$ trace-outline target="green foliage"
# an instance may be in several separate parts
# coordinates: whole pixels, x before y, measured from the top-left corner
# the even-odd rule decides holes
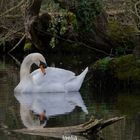
[[[63,10],[61,8],[60,10],[59,4],[56,3],[52,0],[45,0],[43,1],[42,2],[41,9],[44,10],[45,10],[50,13],[59,12]]]
[[[67,22],[66,18],[67,10],[65,10],[59,7],[59,4],[58,4],[51,0],[46,0],[48,1],[44,1],[43,0],[41,9],[47,11],[51,16],[51,21],[49,25],[49,27],[47,31],[52,35],[52,38],[49,44],[53,49],[56,45],[58,41],[57,37],[58,39],[60,36],[61,35],[65,34],[65,33],[67,29]]]
[[[93,1],[89,0],[81,0],[81,2],[79,4],[76,15],[80,22],[82,22],[85,27],[86,30],[90,30],[91,27],[93,23],[93,19],[102,11],[102,5],[101,0],[97,0]]]
[[[68,25],[71,25],[73,27],[73,31],[77,31],[78,27],[76,16],[75,14],[71,12],[67,12],[66,18],[67,20]]]
[[[98,60],[94,65],[93,69],[97,69],[103,71],[103,72],[109,69],[109,64],[112,59],[111,57],[105,57],[105,58]]]
[[[129,50],[131,50],[131,52],[134,47],[134,40],[135,30],[134,28],[130,26],[126,26],[126,25],[124,26],[119,23],[120,22],[114,21],[109,21],[108,24],[108,32],[107,32],[110,37],[117,42],[120,46],[119,48],[116,48],[116,54],[118,55],[123,54],[127,54],[125,53]]]
[[[132,55],[124,55],[126,56],[122,56],[114,59],[113,60],[110,65],[111,65],[111,68],[114,69],[114,74],[118,79],[123,80],[131,79],[132,80],[139,80],[140,78],[140,62],[135,60],[134,56]]]
[[[56,44],[56,40],[55,37],[52,37],[49,45],[53,48],[54,48]]]
[[[65,33],[67,28],[66,29],[67,25],[67,22],[64,14],[57,14],[59,15],[52,16],[51,22],[48,29],[48,33],[49,31],[52,35],[53,36],[49,45],[53,48],[54,48],[58,41],[57,42],[57,37],[59,37],[59,36],[64,34]]]
[[[122,47],[117,47],[119,48],[115,48],[115,53],[117,56],[126,54],[127,50],[127,46],[126,48]]]
[[[54,48],[58,41],[58,39],[56,38],[58,38],[66,33],[66,30],[67,32],[70,28],[74,33],[77,29],[77,22],[75,14],[74,14],[71,12],[67,12],[63,13],[60,13],[56,15],[52,16],[51,22],[49,26],[48,33],[49,31],[52,35],[53,36],[51,40],[50,45],[53,49]]]
[[[112,75],[118,79],[121,80],[140,80],[140,61],[136,61],[133,55],[131,54],[127,55],[121,56],[120,57],[114,58],[107,57],[99,60],[93,65],[93,69],[96,71],[100,71],[101,73],[101,74],[106,72],[107,71]]]
[[[55,47],[58,41],[57,37],[58,38],[62,36],[66,33],[70,31],[71,33],[75,33],[78,31],[78,27],[81,30],[78,26],[81,24],[85,27],[81,29],[88,31],[93,29],[93,21],[96,16],[100,13],[102,9],[102,5],[101,0],[97,0],[93,1],[89,0],[84,0],[76,2],[78,4],[74,6],[76,7],[76,12],[75,14],[69,11],[69,9],[63,9],[58,6],[60,5],[50,0],[46,1],[43,1],[42,6],[41,8],[49,13],[50,13],[51,17],[52,17],[50,25],[48,31],[53,36],[51,41],[50,44],[51,47]],[[72,1],[70,2],[75,3],[75,1]],[[79,23],[76,22],[79,21]]]
[[[27,43],[25,43],[24,47],[24,51],[28,51],[31,50],[32,46],[33,45],[29,42]]]

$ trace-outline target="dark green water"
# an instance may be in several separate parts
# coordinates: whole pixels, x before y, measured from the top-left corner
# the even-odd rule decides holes
[[[89,119],[92,114],[97,118],[102,118],[106,119],[117,116],[126,116],[126,119],[123,120],[103,129],[100,135],[104,140],[140,140],[140,90],[136,89],[131,90],[131,93],[129,90],[125,91],[121,89],[118,91],[110,91],[108,88],[108,91],[104,91],[101,89],[97,93],[92,87],[92,81],[91,77],[89,73],[84,82],[82,87],[80,91],[82,97],[89,112],[88,116],[78,108],[69,114],[50,118],[48,122],[48,126],[63,126],[79,124],[84,122]],[[9,56],[1,56],[0,59],[0,140],[47,140],[55,140],[59,139],[50,137],[49,138],[38,136],[25,135],[17,133],[12,133],[11,130],[22,128],[25,128],[21,121],[20,117],[19,108],[19,104],[14,95],[14,87],[18,84],[19,80],[19,65]],[[87,54],[83,55],[65,55],[59,54],[61,55],[49,55],[46,57],[49,65],[54,65],[62,68],[71,70],[76,73],[79,74],[86,66],[90,66],[92,61],[95,59],[90,57]]]

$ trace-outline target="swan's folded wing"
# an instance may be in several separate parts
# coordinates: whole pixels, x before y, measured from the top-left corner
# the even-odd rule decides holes
[[[43,75],[40,70],[41,69],[36,70],[33,72],[31,74],[34,80],[40,82],[38,81],[53,83],[65,83],[70,80],[74,78],[75,78],[75,73],[74,73],[70,71],[59,68],[49,67],[47,67],[46,71],[46,75]]]

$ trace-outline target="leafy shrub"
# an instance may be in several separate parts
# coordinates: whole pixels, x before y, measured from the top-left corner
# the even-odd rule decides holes
[[[104,58],[99,60],[95,63],[93,68],[96,69],[103,71],[103,72],[109,69],[110,60],[111,62],[112,58],[110,57],[106,57]]]
[[[93,23],[92,23],[94,18],[102,11],[102,5],[101,0],[93,0],[95,1],[87,0],[81,0],[80,4],[79,5],[76,13],[77,19],[81,22],[82,22],[85,27],[86,30],[90,30],[91,27]]]

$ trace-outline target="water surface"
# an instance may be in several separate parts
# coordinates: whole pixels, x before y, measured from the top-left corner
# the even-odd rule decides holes
[[[61,126],[74,125],[82,123],[89,119],[92,114],[97,118],[102,118],[106,119],[117,116],[126,116],[126,119],[116,123],[106,128],[101,132],[100,136],[105,140],[140,140],[140,90],[134,88],[131,92],[128,90],[110,91],[108,88],[108,91],[103,91],[101,88],[100,91],[96,91],[92,87],[92,80],[89,72],[86,78],[80,91],[80,94],[82,99],[89,112],[88,116],[81,108],[77,107],[69,113],[57,116],[52,117],[48,120],[47,125],[50,126]],[[14,87],[18,84],[19,80],[19,63],[24,58],[14,57],[18,58],[19,62],[14,60],[9,56],[1,56],[0,59],[0,139],[3,140],[9,140],[7,139],[14,140],[40,140],[44,139],[51,140],[56,140],[60,138],[47,138],[39,136],[24,135],[16,133],[12,133],[11,130],[17,129],[25,127],[21,120],[20,111],[20,106],[14,95]],[[47,56],[48,65],[51,65],[71,70],[77,74],[79,74],[86,66],[90,66],[92,62],[96,59],[91,57],[86,54],[80,55],[63,55],[61,54],[57,56],[53,54]]]

